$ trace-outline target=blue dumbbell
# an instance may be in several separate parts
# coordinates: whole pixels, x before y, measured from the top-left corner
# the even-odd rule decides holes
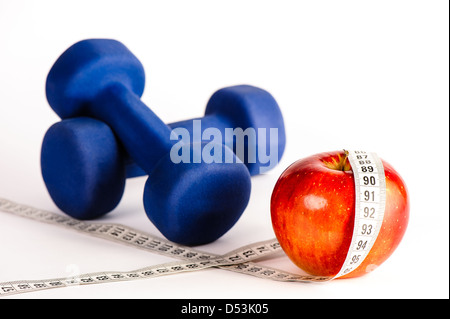
[[[245,85],[240,85],[221,89],[214,93],[208,102],[205,113],[205,117],[168,124],[171,129],[185,128],[191,137],[197,137],[210,128],[218,130],[222,136],[226,135],[225,131],[241,128],[241,132],[248,132],[247,128],[253,128],[256,135],[252,138],[245,137],[242,160],[249,170],[251,175],[256,175],[263,169],[267,168],[266,160],[261,160],[258,152],[262,149],[263,153],[275,151],[275,159],[271,155],[271,160],[278,161],[283,154],[285,146],[285,131],[281,112],[274,98],[266,91],[256,87]],[[59,143],[70,144],[73,152],[84,150],[84,140],[92,136],[102,136],[104,141],[108,140],[109,150],[109,156],[106,147],[88,150],[90,155],[86,154],[83,158],[90,159],[89,169],[84,171],[86,175],[92,176],[92,167],[102,167],[97,162],[106,156],[113,157],[122,157],[116,159],[114,169],[105,170],[104,174],[96,173],[97,179],[88,178],[78,179],[89,182],[89,187],[85,185],[76,185],[81,192],[87,189],[95,189],[88,194],[80,196],[76,207],[72,202],[72,196],[70,192],[60,188],[49,188],[50,193],[59,207],[64,211],[68,211],[73,215],[83,219],[96,217],[108,213],[118,205],[122,197],[126,178],[141,176],[146,174],[127,154],[120,150],[120,146],[115,144],[114,135],[108,126],[91,119],[76,118],[62,121],[54,125],[43,142],[50,140],[52,134],[57,135]],[[261,131],[264,135],[275,127],[278,133],[278,138],[271,142],[270,137],[260,135]],[[194,132],[194,121],[200,121],[202,130],[199,134]],[[236,136],[229,147],[233,150],[239,148]],[[252,151],[255,156],[252,161],[248,156]],[[77,139],[70,138],[77,134]],[[127,170],[124,174],[124,164]],[[66,142],[64,136],[68,137]],[[68,175],[67,179],[72,180]]]
[[[211,128],[218,130],[222,136],[226,136],[225,130],[233,130],[234,136],[229,147],[234,150],[239,148],[237,132],[251,133],[244,137],[243,154],[242,160],[249,170],[251,175],[257,175],[261,169],[267,169],[267,159],[260,160],[259,151],[274,153],[275,157],[271,156],[269,160],[279,161],[283,154],[285,146],[285,133],[283,119],[278,105],[273,97],[266,91],[256,87],[245,85],[240,85],[221,89],[214,93],[208,102],[204,117],[168,124],[171,129],[186,129],[190,136],[197,138]],[[72,202],[71,192],[67,192],[63,189],[52,190],[51,194],[56,200],[63,211],[71,211],[73,215],[84,218],[92,218],[109,212],[117,206],[122,197],[125,183],[122,165],[126,165],[126,178],[146,175],[145,172],[120,150],[118,145],[113,147],[115,142],[114,135],[108,126],[93,120],[75,118],[59,122],[48,132],[46,141],[54,134],[58,135],[60,143],[71,144],[74,151],[83,149],[84,140],[83,136],[101,136],[106,142],[107,136],[111,137],[108,144],[111,150],[108,155],[105,147],[89,150],[91,162],[89,167],[101,167],[95,162],[106,156],[120,156],[125,158],[117,159],[115,169],[110,169],[110,173],[103,176],[99,173],[94,186],[92,180],[87,178],[83,179],[89,181],[90,187],[83,185],[77,185],[80,191],[90,188],[97,190],[89,195],[81,196],[75,208]],[[278,134],[276,139],[271,141],[266,133],[275,128]],[[201,133],[193,133],[196,122],[201,123]],[[247,155],[253,153],[255,155],[253,159]],[[75,135],[79,135],[77,139],[70,138]],[[255,132],[253,139],[248,136]],[[89,169],[86,174],[92,176]],[[68,136],[67,141],[64,141],[64,136]],[[89,133],[82,132],[89,129]],[[249,127],[254,131],[248,131]]]
[[[255,175],[274,163],[265,163],[267,159],[261,160],[259,154],[260,149],[265,155],[269,150],[274,156],[270,156],[270,161],[278,162],[283,154],[285,146],[285,135],[284,124],[280,109],[274,98],[266,91],[256,87],[245,85],[240,85],[221,89],[214,93],[208,102],[205,113],[205,117],[168,124],[171,129],[185,129],[192,138],[197,138],[196,142],[201,141],[198,137],[212,128],[219,131],[220,135],[226,136],[226,130],[236,133],[228,146],[233,150],[240,149],[237,132],[249,133],[240,143],[245,142],[242,148],[244,155],[240,158],[248,168],[251,175]],[[76,185],[81,194],[87,189],[91,189],[90,193],[78,197],[77,206],[73,204],[72,192],[59,188],[49,187],[50,195],[61,209],[80,219],[91,219],[107,213],[116,208],[122,197],[126,178],[141,176],[146,174],[116,143],[114,136],[109,127],[92,119],[77,118],[60,121],[50,129],[44,141],[43,149],[55,134],[59,143],[71,145],[72,152],[81,152],[86,149],[85,141],[94,136],[102,136],[103,142],[110,147],[100,147],[96,150],[92,148],[82,157],[91,160],[85,171],[79,171],[76,175],[85,174],[90,178],[77,178],[81,181],[86,181],[89,185]],[[103,160],[104,156],[113,158],[118,156],[113,167],[102,173],[91,174],[94,167],[102,167],[96,162]],[[277,138],[273,140],[266,136],[274,128],[277,132]],[[201,133],[194,133],[194,126],[201,122]],[[68,181],[73,179],[66,174],[58,175],[61,180],[65,175]],[[255,132],[253,139],[248,136]],[[43,175],[48,176],[47,172],[43,170]],[[124,164],[127,173],[124,173]],[[254,157],[247,155],[253,153]],[[92,175],[97,177],[94,181]]]
[[[143,67],[136,57],[119,41],[104,39],[93,39],[79,42],[73,45],[58,58],[48,75],[46,89],[48,102],[57,114],[63,119],[82,117],[77,125],[90,126],[97,118],[96,125],[108,125],[118,138],[128,154],[149,177],[144,189],[144,206],[148,217],[167,239],[186,245],[197,245],[212,242],[228,231],[240,217],[248,203],[251,186],[249,171],[227,146],[218,143],[213,150],[220,150],[222,161],[210,163],[174,163],[169,156],[176,141],[170,139],[171,129],[158,118],[140,99],[144,89],[145,77]],[[78,215],[77,203],[96,190],[98,176],[105,176],[120,166],[121,156],[108,156],[114,149],[112,136],[97,136],[88,130],[76,133],[59,129],[58,125],[51,127],[44,139],[41,157],[41,163],[44,180],[54,201],[58,204],[58,191],[63,190],[65,199],[72,197],[63,211],[77,218],[83,219],[96,217],[92,215]],[[198,156],[209,143],[193,143],[188,146],[191,158]],[[90,155],[103,147],[106,155],[99,158],[98,165],[92,165]],[[104,183],[113,183],[114,176],[109,176]],[[227,162],[224,158],[233,158],[233,163]],[[74,149],[72,145],[81,145],[79,149]],[[80,190],[78,185],[84,185],[85,189]],[[73,139],[73,144],[66,142]]]

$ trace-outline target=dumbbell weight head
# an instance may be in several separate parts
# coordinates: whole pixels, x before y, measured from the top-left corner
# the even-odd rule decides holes
[[[92,112],[88,107],[92,107],[92,101],[105,89],[119,81],[124,86],[139,97],[143,95],[145,84],[145,71],[140,61],[120,42],[108,39],[93,39],[78,42],[67,49],[53,65],[47,77],[46,86],[46,94],[48,102],[60,118],[65,119],[84,115],[88,115]]]
[[[231,165],[225,162],[226,156],[232,155],[232,151],[223,144],[214,144],[217,148],[221,149],[222,160],[215,165],[199,165],[199,163],[180,163],[176,164],[170,160],[169,154],[158,163],[158,167],[148,177],[145,188],[144,206],[148,216],[153,223],[169,240],[189,246],[211,242],[226,233],[239,219],[240,214],[230,214],[230,212],[238,210],[244,211],[249,199],[251,185],[248,179],[241,177],[249,174],[247,168],[243,165]],[[211,147],[209,143],[192,143],[189,149],[191,158],[196,157],[196,152],[203,152],[205,147]]]
[[[61,118],[88,115],[105,122],[112,128],[130,155],[149,176],[149,183],[172,192],[156,197],[149,193],[155,188],[145,187],[144,200],[147,214],[152,220],[152,216],[170,217],[170,212],[174,210],[187,216],[196,216],[197,224],[194,230],[187,219],[180,218],[176,227],[159,229],[168,238],[183,238],[179,243],[189,245],[205,244],[222,236],[226,227],[230,228],[241,215],[248,202],[251,187],[250,176],[245,166],[236,159],[233,163],[209,164],[204,162],[179,166],[177,176],[166,170],[172,166],[167,156],[175,143],[169,139],[171,130],[149,109],[139,100],[141,89],[144,85],[143,71],[130,51],[119,42],[112,40],[85,40],[72,46],[58,59],[47,80],[47,93],[48,101]],[[170,185],[178,185],[181,177],[192,186],[181,189]],[[211,215],[223,221],[219,225],[210,223]],[[224,153],[233,156],[232,151],[220,144]],[[207,170],[209,179],[205,179],[202,172]],[[199,204],[195,205],[188,198],[193,198]],[[227,172],[225,175],[223,165],[227,165]],[[230,179],[240,183],[227,183]],[[229,208],[225,213],[221,207]],[[83,75],[91,74],[92,79]],[[179,232],[188,236],[178,236]],[[182,211],[175,207],[183,207]],[[208,193],[208,189],[215,190]],[[188,239],[195,234],[195,238]],[[226,197],[232,194],[233,198]],[[198,206],[203,208],[200,212]]]
[[[68,215],[81,220],[97,218],[113,210],[119,203],[123,195],[126,177],[125,152],[121,147],[111,129],[103,122],[88,117],[79,117],[61,121],[51,126],[44,136],[41,151],[41,172],[48,191],[55,204]]]
[[[248,138],[244,138],[245,146],[244,158],[240,158],[246,165],[249,170],[251,175],[256,175],[261,173],[263,169],[269,169],[260,156],[260,147],[265,155],[270,151],[272,152],[275,150],[277,154],[276,163],[270,163],[273,165],[279,162],[284,152],[286,140],[284,122],[280,109],[276,101],[270,93],[260,88],[248,85],[240,85],[238,86],[226,87],[215,92],[208,101],[205,113],[206,117],[215,116],[223,121],[231,124],[230,128],[241,128],[244,132],[248,129],[252,129],[256,133],[255,138],[256,143],[251,143]],[[248,154],[253,151],[256,156],[254,161],[249,160]],[[237,145],[227,144],[230,148],[235,149]],[[276,137],[271,135],[276,133]]]

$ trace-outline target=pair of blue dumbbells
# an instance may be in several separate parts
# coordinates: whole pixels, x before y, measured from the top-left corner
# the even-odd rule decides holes
[[[222,160],[210,162],[174,162],[169,154],[177,141],[170,137],[174,128],[183,128],[192,133],[194,119],[165,125],[140,99],[144,90],[145,76],[142,64],[121,42],[108,39],[88,39],[74,44],[58,58],[47,77],[46,93],[49,104],[62,120],[50,127],[43,140],[41,156],[41,168],[44,181],[52,199],[63,212],[77,219],[93,219],[112,211],[122,199],[126,178],[144,175],[149,175],[144,190],[144,205],[147,216],[167,239],[185,245],[197,245],[212,242],[227,232],[238,220],[247,206],[250,197],[251,183],[250,176],[259,174],[261,161],[236,158],[235,146],[209,142],[193,140],[182,147],[184,151],[189,150],[192,159],[207,147],[209,152],[213,150]],[[224,134],[227,128],[254,128],[257,135],[259,128],[278,129],[277,142],[278,160],[282,156],[285,145],[285,133],[282,115],[276,101],[268,92],[252,86],[242,85],[221,89],[214,93],[207,104],[205,116],[196,120],[201,121],[201,129],[215,128]],[[249,141],[244,148],[258,147],[258,137],[251,146]],[[266,143],[274,142],[266,138]]]

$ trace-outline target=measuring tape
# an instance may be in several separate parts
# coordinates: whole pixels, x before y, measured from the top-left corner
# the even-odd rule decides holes
[[[370,153],[363,151],[350,151],[347,152],[354,176],[355,186],[355,220],[352,241],[347,256],[341,269],[335,278],[345,275],[356,269],[363,261],[374,244],[380,230],[384,217],[386,198],[386,185],[384,169],[381,159],[374,153]]]
[[[45,211],[0,198],[0,210],[9,213],[30,219],[71,229],[94,236],[128,245],[166,256],[183,260],[151,266],[126,272],[120,271],[111,271],[83,274],[71,277],[35,280],[23,280],[0,283],[0,296],[4,296],[53,288],[152,278],[167,275],[200,270],[213,267],[258,277],[281,281],[308,282],[326,282],[347,274],[356,269],[363,261],[372,247],[378,235],[383,220],[386,200],[386,188],[384,171],[381,159],[374,153],[369,153],[362,151],[351,151],[347,153],[353,171],[355,183],[355,221],[352,241],[347,256],[337,276],[331,277],[293,274],[288,272],[254,263],[258,259],[270,256],[282,251],[281,247],[276,239],[250,244],[223,255],[218,255],[200,251],[189,247],[179,245],[121,224],[105,224],[80,221],[67,216]]]

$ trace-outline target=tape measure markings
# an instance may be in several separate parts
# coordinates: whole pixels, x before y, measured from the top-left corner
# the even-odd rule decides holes
[[[378,235],[384,217],[386,189],[384,171],[382,163],[375,153],[367,153],[363,151],[352,151],[347,154],[353,170],[355,185],[355,222],[352,241],[346,258],[338,274],[330,277],[293,274],[282,270],[253,263],[255,260],[272,255],[283,250],[275,238],[247,245],[223,255],[208,253],[176,244],[135,229],[119,224],[110,224],[94,223],[76,220],[70,217],[19,204],[0,198],[0,210],[34,220],[64,227],[91,235],[185,261],[170,262],[127,272],[119,271],[84,274],[76,277],[41,280],[25,280],[0,283],[0,296],[53,288],[149,278],[190,271],[195,271],[213,267],[253,276],[281,281],[308,282],[326,282],[349,273],[357,268],[368,254]]]
[[[73,219],[69,217],[19,204],[0,198],[0,210],[19,216],[46,223],[60,226],[117,242],[123,243],[171,257],[188,260],[184,263],[174,262],[152,266],[138,270],[123,272],[118,271],[110,272],[103,272],[81,275],[75,278],[57,278],[42,280],[24,280],[0,283],[0,296],[53,288],[118,281],[124,281],[155,277],[183,272],[200,270],[212,267],[217,267],[231,271],[263,278],[286,281],[326,281],[330,277],[317,277],[294,274],[270,267],[258,265],[249,261],[272,255],[283,250],[276,239],[268,240],[251,244],[234,250],[222,256],[206,253],[172,243],[160,238],[141,232],[120,224],[110,224],[90,223]]]
[[[347,152],[354,176],[355,186],[355,218],[353,235],[349,250],[343,265],[335,278],[345,275],[353,271],[362,263],[372,247],[378,235],[384,216],[386,197],[386,190],[384,169],[380,158],[374,153],[368,153],[364,151],[350,151]]]

